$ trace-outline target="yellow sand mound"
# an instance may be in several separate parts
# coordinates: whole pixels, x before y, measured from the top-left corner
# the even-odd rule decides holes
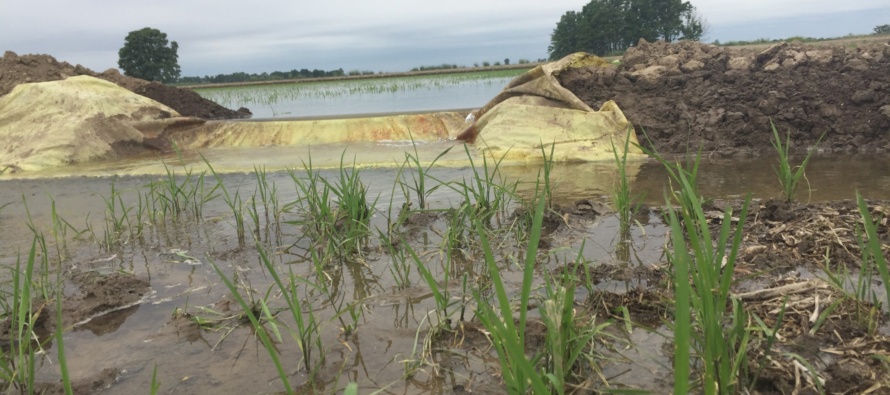
[[[65,80],[18,85],[7,95],[0,97],[0,174],[6,171],[35,170],[115,156],[115,148],[141,146],[145,139],[161,134],[169,125],[204,122],[196,119],[182,118],[172,109],[107,81],[87,76],[76,76]]]

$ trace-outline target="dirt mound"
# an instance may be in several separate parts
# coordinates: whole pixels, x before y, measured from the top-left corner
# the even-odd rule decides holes
[[[642,40],[637,46],[628,50],[618,67],[568,69],[559,75],[560,82],[591,106],[596,107],[608,100],[614,100],[638,129],[647,133],[656,149],[664,153],[680,153],[700,147],[719,155],[746,153],[757,154],[771,149],[771,120],[783,136],[790,130],[793,149],[802,150],[813,144],[825,132],[825,137],[819,147],[827,151],[888,152],[890,146],[890,42],[858,48],[807,46],[795,43],[780,43],[761,51],[716,46],[693,42],[667,43],[648,43]]]
[[[250,111],[244,108],[233,111],[201,97],[193,91],[168,86],[122,75],[115,69],[109,69],[101,73],[97,73],[80,65],[73,66],[66,62],[60,62],[48,55],[24,55],[20,56],[8,50],[0,59],[0,96],[6,95],[18,84],[62,80],[72,76],[85,75],[107,80],[136,93],[159,102],[175,110],[184,116],[191,116],[207,119],[237,119],[250,117]]]
[[[252,114],[248,109],[242,107],[235,111],[206,100],[193,91],[169,86],[156,82],[152,82],[142,85],[132,90],[133,92],[152,99],[171,107],[184,116],[191,116],[206,119],[227,119],[250,118]]]

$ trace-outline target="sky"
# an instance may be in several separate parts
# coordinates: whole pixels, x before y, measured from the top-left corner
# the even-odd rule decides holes
[[[0,51],[48,54],[59,60],[82,65],[99,72],[117,67],[118,52],[128,32],[147,27],[157,28],[179,43],[179,62],[183,76],[201,76],[242,71],[256,73],[307,68],[329,70],[407,71],[414,67],[447,63],[470,66],[475,63],[546,58],[550,36],[561,15],[570,10],[578,11],[589,1],[541,0],[358,1],[332,0],[321,1],[257,0],[252,2],[223,0],[160,0],[144,2],[97,0],[1,0],[0,5]],[[703,41],[751,40],[761,38],[784,38],[794,36],[827,37],[871,33],[874,26],[890,24],[890,0],[690,0],[709,26]]]

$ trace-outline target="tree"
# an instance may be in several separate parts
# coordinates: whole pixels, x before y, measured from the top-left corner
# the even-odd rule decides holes
[[[650,41],[664,40],[669,42],[680,39],[699,40],[704,32],[704,22],[690,2],[681,0],[591,0],[580,12],[569,11],[562,16],[551,36],[551,43],[548,49],[552,61],[574,52],[585,51],[602,56],[612,52],[624,50],[638,42],[640,38]]]
[[[180,67],[178,63],[178,43],[174,41],[168,43],[167,35],[156,29],[146,27],[140,30],[132,31],[126,36],[124,45],[119,51],[119,67],[123,70],[125,75],[152,81],[174,82],[180,77]]]
[[[578,43],[580,36],[581,14],[574,11],[567,11],[561,18],[551,36],[551,43],[548,48],[551,60],[557,60],[571,53],[576,52],[579,47]]]
[[[874,34],[890,34],[890,24],[886,24],[884,25],[876,26],[874,29]]]

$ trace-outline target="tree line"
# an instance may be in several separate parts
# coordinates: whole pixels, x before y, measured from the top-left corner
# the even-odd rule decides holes
[[[119,66],[127,76],[166,83],[175,83],[195,85],[201,84],[236,83],[245,82],[287,80],[313,78],[371,75],[378,74],[372,71],[362,70],[354,70],[346,72],[341,68],[333,70],[310,69],[305,68],[292,70],[257,73],[238,72],[226,74],[181,77],[178,61],[178,42],[168,41],[166,33],[147,27],[142,29],[129,32],[124,41],[124,45],[119,51]],[[410,71],[420,71],[466,67],[449,64],[415,67]],[[505,58],[503,64],[510,65],[510,58]],[[525,59],[520,59],[519,64],[530,63]],[[483,67],[490,67],[490,62],[483,62]],[[494,66],[499,66],[501,62],[495,62]],[[479,67],[478,63],[473,67]]]
[[[219,74],[215,76],[189,76],[179,78],[177,82],[186,84],[225,83],[260,81],[267,81],[291,79],[316,78],[327,77],[336,77],[345,76],[346,74],[342,68],[327,71],[318,69],[311,70],[304,68],[299,70],[295,69],[288,71],[280,71],[257,73],[252,73],[238,72],[227,74]]]
[[[692,40],[699,40],[704,32],[704,22],[690,2],[679,0],[592,0],[579,11],[568,11],[561,18],[551,36],[551,43],[548,49],[550,59],[555,60],[575,52],[583,51],[602,56],[612,53],[622,51],[634,45],[642,38],[652,42],[659,40],[674,41],[679,39]]]

